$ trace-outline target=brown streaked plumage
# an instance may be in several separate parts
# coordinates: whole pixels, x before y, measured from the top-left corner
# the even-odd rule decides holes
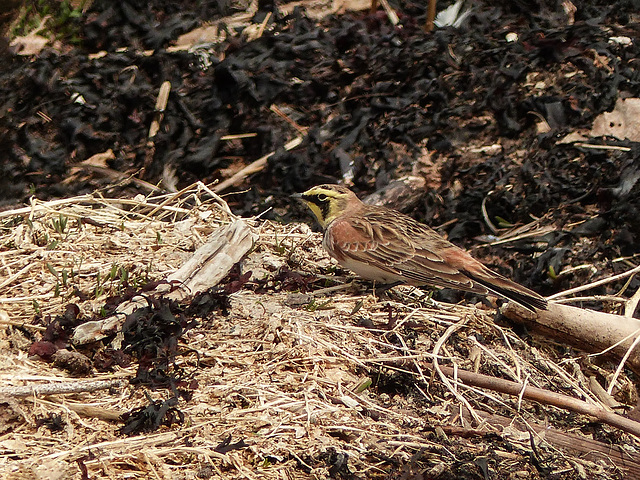
[[[547,301],[538,294],[489,269],[465,251],[445,239],[429,227],[400,212],[383,207],[367,205],[360,201],[355,194],[345,187],[337,185],[319,185],[295,196],[307,204],[324,230],[323,245],[330,255],[342,265],[364,278],[385,284],[400,282],[417,286],[430,285],[446,288],[452,288],[482,294],[492,293],[516,302],[531,310],[547,308]]]

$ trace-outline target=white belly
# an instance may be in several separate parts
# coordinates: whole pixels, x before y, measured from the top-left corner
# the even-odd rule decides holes
[[[372,266],[367,263],[358,262],[347,258],[345,261],[338,261],[342,266],[350,270],[362,278],[382,284],[388,284],[400,281],[404,281],[401,277]]]

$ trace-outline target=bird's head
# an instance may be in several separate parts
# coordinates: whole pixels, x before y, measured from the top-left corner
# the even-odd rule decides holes
[[[297,198],[302,201],[309,207],[316,217],[320,225],[324,230],[332,221],[343,213],[349,208],[360,203],[356,195],[347,188],[339,185],[326,184],[313,187],[306,191],[300,194],[295,194],[293,198]]]

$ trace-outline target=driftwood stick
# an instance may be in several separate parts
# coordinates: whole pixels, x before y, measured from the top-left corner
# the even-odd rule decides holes
[[[529,329],[537,333],[585,351],[589,353],[597,353],[606,352],[609,356],[619,360],[628,355],[627,366],[640,375],[640,352],[636,349],[628,354],[628,350],[633,346],[634,341],[640,334],[640,320],[623,316],[610,314],[564,305],[550,303],[547,311],[539,311],[535,314],[513,303],[508,303],[500,312],[507,318],[515,323],[524,325]]]
[[[232,267],[251,249],[257,237],[242,219],[236,219],[228,225],[221,228],[210,236],[208,241],[196,250],[192,257],[179,269],[168,277],[166,283],[161,283],[152,291],[147,293],[143,296],[139,295],[120,305],[116,313],[104,319],[84,323],[75,328],[72,338],[72,344],[81,345],[100,340],[119,331],[126,320],[127,316],[139,308],[143,308],[148,306],[147,296],[160,295],[179,301],[200,291],[205,291],[214,286],[224,278]]]
[[[40,384],[15,387],[8,387],[0,388],[0,397],[14,397],[12,398],[26,397],[34,395],[39,397],[51,395],[86,392],[90,392],[112,388],[121,386],[123,382],[120,378],[113,380],[102,380],[78,382],[67,382],[48,384]]]
[[[545,405],[549,405],[593,417],[599,421],[634,435],[640,437],[640,423],[612,412],[598,405],[580,400],[570,396],[512,381],[442,365],[438,365],[438,373],[454,380],[456,384],[482,388],[493,391],[515,396]],[[387,365],[404,369],[410,368],[406,361],[391,360],[393,361],[382,361],[380,365]],[[432,371],[436,369],[432,363],[424,364],[427,369]]]
[[[452,367],[439,366],[443,373],[452,378],[456,375],[463,384],[470,385],[516,396],[521,396],[525,399],[538,402],[545,405],[551,405],[594,417],[599,421],[620,429],[626,432],[640,437],[640,423],[609,411],[602,407],[565,395],[511,381],[458,369],[455,373]]]
[[[257,235],[253,233],[243,220],[238,218],[211,238],[201,247],[195,253],[183,266],[167,278],[169,285],[160,285],[158,291],[169,290],[172,284],[179,284],[180,288],[174,290],[167,294],[168,297],[177,300],[181,300],[200,291],[204,291],[218,284],[228,273],[235,264],[242,259],[247,252],[252,248],[257,240]]]
[[[607,465],[613,465],[622,472],[623,478],[640,478],[640,453],[628,451],[613,447],[609,444],[585,436],[557,430],[553,427],[528,420],[524,422],[514,418],[486,412],[476,409],[477,414],[481,416],[484,421],[499,431],[505,428],[511,429],[515,426],[519,430],[524,432],[528,430],[533,432],[546,443],[578,455],[579,458],[592,462],[597,462]],[[448,436],[472,437],[488,435],[487,429],[477,430],[451,426],[441,426]],[[464,410],[463,415],[471,421],[471,416]]]

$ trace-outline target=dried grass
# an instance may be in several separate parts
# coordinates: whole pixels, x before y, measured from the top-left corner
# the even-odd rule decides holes
[[[125,438],[117,433],[120,423],[104,419],[147,403],[146,395],[164,400],[171,393],[128,386],[112,391],[0,400],[0,478],[81,478],[80,463],[87,467],[89,478],[215,478],[220,479],[349,478],[345,469],[362,478],[479,478],[478,458],[484,458],[495,478],[508,478],[515,471],[523,478],[539,478],[530,460],[532,454],[551,470],[576,479],[584,472],[603,478],[622,478],[610,461],[582,460],[557,450],[550,442],[517,425],[547,423],[564,430],[588,425],[588,418],[569,418],[566,411],[467,386],[451,378],[445,383],[428,369],[437,353],[438,363],[523,382],[600,403],[576,360],[558,362],[552,347],[538,343],[533,347],[497,324],[480,309],[429,302],[420,290],[399,286],[391,300],[379,301],[367,292],[336,291],[305,306],[292,306],[288,292],[258,294],[246,289],[232,295],[231,315],[201,318],[199,327],[186,332],[181,366],[194,371],[198,384],[192,399],[177,406],[186,414],[186,423],[151,434]],[[0,387],[79,381],[25,354],[31,340],[25,332],[38,336],[38,329],[15,326],[34,323],[35,315],[61,315],[67,302],[77,302],[84,312],[99,312],[107,294],[120,288],[117,277],[104,283],[102,296],[95,297],[98,274],[107,279],[115,264],[135,275],[157,281],[174,271],[204,239],[231,215],[203,184],[174,195],[130,200],[83,196],[56,202],[33,202],[28,209],[1,213],[0,281],[5,315],[0,333]],[[306,225],[255,224],[260,240],[244,264],[259,280],[285,266],[319,274],[331,264]],[[229,435],[232,443],[243,439],[249,447],[222,454],[215,449]],[[504,427],[486,421],[487,414],[498,413],[522,422]],[[59,432],[38,424],[38,419],[60,414],[62,428]],[[91,375],[91,380],[133,377],[134,367],[108,375]],[[624,374],[619,380],[619,393],[634,390]],[[638,439],[626,436],[626,448],[638,452]],[[72,294],[76,289],[88,298],[81,302]],[[68,218],[64,232],[55,222]],[[62,270],[69,272],[66,286],[61,280]]]
[[[229,216],[217,200],[200,200],[206,189],[203,185],[195,185],[176,194],[148,197],[140,195],[133,199],[109,199],[96,194],[43,203],[33,198],[30,207],[0,212],[0,243],[3,247],[0,253],[0,306],[5,310],[12,322],[28,322],[34,314],[47,315],[59,314],[63,306],[72,301],[78,303],[89,312],[97,312],[107,296],[118,293],[123,286],[123,275],[128,275],[128,283],[137,284],[161,279],[179,267],[194,249],[221,223],[228,221]],[[78,302],[76,292],[81,292],[91,299],[87,302]]]

